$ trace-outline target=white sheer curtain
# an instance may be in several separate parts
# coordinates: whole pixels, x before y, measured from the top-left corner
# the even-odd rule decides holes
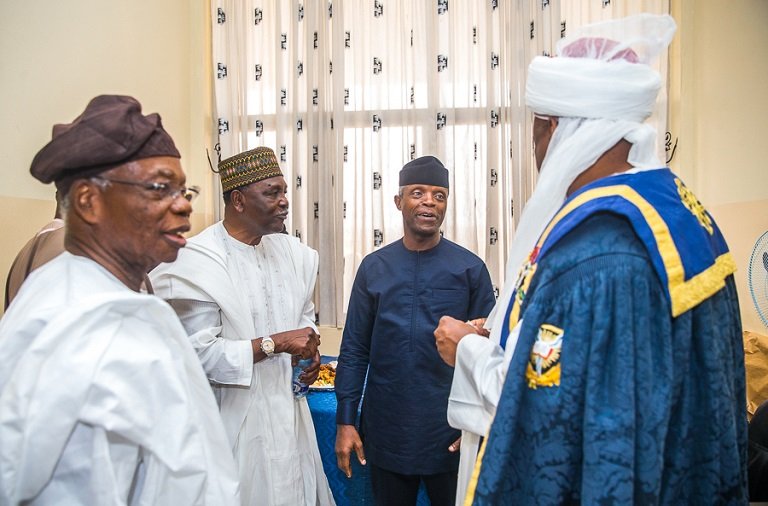
[[[449,205],[443,235],[485,258],[496,287],[503,285],[506,255],[514,235],[515,223],[536,181],[531,149],[531,118],[522,101],[527,67],[533,55],[552,53],[554,44],[568,29],[594,21],[643,12],[668,13],[668,0],[639,1],[459,0],[333,0],[212,0],[212,32],[216,111],[222,158],[263,144],[276,150],[290,187],[291,215],[288,230],[319,252],[321,261],[316,301],[320,324],[342,325],[350,289],[358,264],[367,253],[402,236],[401,218],[394,205],[399,170],[408,160],[427,154],[439,157],[452,173]],[[653,121],[665,126],[665,113]],[[659,66],[666,73],[666,61]]]

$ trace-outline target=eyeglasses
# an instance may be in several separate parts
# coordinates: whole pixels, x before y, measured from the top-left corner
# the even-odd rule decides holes
[[[194,200],[199,195],[200,191],[199,187],[195,186],[188,187],[173,187],[169,184],[165,183],[149,182],[142,182],[122,180],[106,178],[99,176],[94,176],[94,179],[98,179],[106,182],[136,186],[143,188],[153,194],[157,200],[169,198],[173,200],[181,196],[185,199],[190,202]]]

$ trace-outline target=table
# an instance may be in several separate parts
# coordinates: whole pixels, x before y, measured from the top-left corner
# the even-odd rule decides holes
[[[307,397],[315,429],[324,470],[337,506],[353,506],[374,505],[370,484],[370,475],[367,467],[360,465],[355,456],[351,457],[352,473],[352,478],[348,479],[337,466],[337,462],[334,448],[336,436],[336,399],[334,391],[310,391]]]
[[[365,466],[361,466],[354,454],[351,458],[352,478],[348,479],[337,466],[335,451],[336,427],[336,410],[337,404],[334,390],[310,390],[307,398],[315,429],[319,449],[325,473],[335,500],[338,506],[365,506],[374,504],[371,490],[369,469]],[[430,503],[422,484],[419,494],[417,506],[429,506]],[[322,362],[326,363],[337,358],[330,356],[322,356]]]

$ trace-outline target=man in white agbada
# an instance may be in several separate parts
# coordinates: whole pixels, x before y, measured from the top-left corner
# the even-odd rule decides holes
[[[507,282],[497,304],[484,324],[490,331],[490,339],[486,329],[477,330],[471,325],[444,317],[435,333],[438,349],[445,361],[456,367],[448,407],[449,424],[463,430],[457,504],[463,502],[477,454],[479,438],[487,434],[493,419],[521,322],[515,328],[502,332],[508,307],[519,289],[520,275],[541,233],[563,203],[571,185],[607,151],[623,138],[632,144],[628,160],[633,167],[630,173],[664,166],[656,154],[656,130],[643,123],[652,113],[662,84],[659,74],[647,64],[671,42],[676,26],[672,17],[645,14],[583,27],[557,42],[556,58],[535,57],[529,67],[526,88],[526,103],[542,126],[550,130],[549,142],[535,142],[535,157],[540,174],[534,193],[526,205],[513,243],[507,265]]]
[[[176,315],[164,301],[138,291],[147,271],[163,261],[172,261],[186,241],[181,234],[189,230],[190,198],[176,148],[157,114],[142,116],[140,104],[129,96],[98,96],[73,123],[53,127],[53,139],[34,157],[31,174],[44,183],[56,182],[66,219],[65,252],[30,274],[0,324],[0,505],[92,504],[97,505],[233,505],[239,503],[235,465],[230,453],[221,449],[227,440],[209,385]]]
[[[294,399],[291,385],[292,359],[298,357],[315,359],[303,374],[305,383],[312,383],[317,377],[320,361],[312,298],[318,267],[318,254],[292,236],[281,233],[288,212],[287,187],[273,150],[262,146],[222,161],[219,166],[225,205],[225,218],[192,238],[175,263],[161,265],[150,274],[156,294],[166,299],[176,311],[188,332],[218,399],[227,434],[239,468],[242,505],[283,505],[290,506],[334,504],[323,469],[310,412],[305,398]]]

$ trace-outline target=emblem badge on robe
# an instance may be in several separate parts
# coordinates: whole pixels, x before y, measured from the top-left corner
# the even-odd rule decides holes
[[[539,329],[538,334],[531,351],[526,371],[526,379],[529,388],[534,389],[541,387],[559,386],[561,373],[560,359],[564,333],[563,329],[549,324],[542,324]]]
[[[509,334],[518,322],[520,314],[520,310],[524,301],[526,293],[529,287],[537,267],[536,261],[539,251],[539,246],[536,246],[530,254],[527,260],[521,267],[516,280],[513,291],[512,299],[506,319],[506,325],[502,332],[501,346],[505,347],[506,340]]]
[[[523,265],[521,268],[514,286],[514,292],[515,302],[521,307],[525,299],[525,294],[530,283],[532,276],[536,269],[536,264],[528,260]]]
[[[712,220],[702,204],[694,194],[677,178],[675,178],[675,183],[677,187],[679,195],[683,204],[696,218],[704,229],[712,236],[714,232]]]

